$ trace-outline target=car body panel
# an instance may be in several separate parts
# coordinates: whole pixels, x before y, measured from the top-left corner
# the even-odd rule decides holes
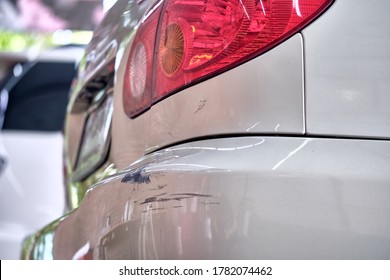
[[[187,139],[212,135],[258,133],[267,134],[301,134],[305,133],[304,120],[303,59],[302,36],[298,34],[290,39],[263,55],[216,77],[182,91],[153,106],[150,112],[151,124],[147,150],[148,151]]]
[[[390,159],[390,142],[381,141],[279,137],[239,137],[233,138],[207,140],[180,145],[151,154],[122,172],[109,178],[90,189],[79,209],[58,224],[54,238],[54,258],[72,259],[87,243],[93,258],[130,259],[341,259],[376,259],[389,258],[389,247],[390,225],[387,218],[390,208],[390,200],[388,163]]]
[[[115,108],[113,118],[113,130],[111,159],[120,170],[144,154],[168,145],[196,137],[227,134],[252,134],[256,133],[271,134],[304,134],[304,108],[302,41],[299,33],[292,38],[263,55],[220,75],[177,93],[154,105],[151,109],[132,121],[126,116],[123,110],[122,92],[124,71],[127,62],[124,58],[118,70],[118,78],[115,85]],[[127,48],[123,57],[129,52]]]
[[[388,27],[390,23],[390,18],[387,13],[390,9],[390,1],[366,1],[344,0],[342,1],[335,1],[334,5],[319,19],[303,31],[305,50],[306,113],[308,133],[320,135],[340,135],[349,136],[390,138],[390,78],[390,39]]]
[[[106,42],[115,41],[117,51],[111,68],[113,79],[114,108],[109,149],[105,164],[85,179],[76,178],[74,167],[79,147],[70,143],[79,143],[83,128],[83,115],[76,116],[70,104],[68,121],[69,131],[76,126],[79,135],[67,135],[67,157],[72,161],[68,170],[68,188],[80,191],[75,185],[82,185],[82,193],[72,207],[73,212],[47,229],[54,243],[47,257],[57,259],[376,259],[389,258],[390,144],[388,138],[388,81],[384,80],[388,58],[386,48],[388,40],[387,25],[373,33],[369,33],[377,25],[367,25],[365,30],[351,30],[367,11],[376,10],[382,14],[377,19],[369,18],[370,23],[387,23],[388,0],[375,1],[376,6],[368,2],[345,0],[335,2],[326,12],[304,30],[260,56],[235,68],[180,91],[152,105],[150,109],[132,120],[123,111],[123,86],[128,57],[136,29],[153,2],[145,9],[136,8],[137,2],[128,1],[128,6],[121,10],[121,29],[113,28]],[[80,76],[72,94],[75,99],[100,73],[100,67],[92,67],[91,74]],[[372,44],[357,44],[356,35],[364,32],[372,36]],[[378,62],[376,53],[366,70],[363,62],[368,60],[373,45],[384,59]],[[96,50],[99,58],[104,48],[96,47],[100,37],[99,30],[89,49],[88,54]],[[102,167],[111,169],[102,180]],[[42,243],[34,243],[29,245],[31,252]],[[377,88],[373,87],[377,79],[381,83]],[[364,114],[358,117],[359,107]],[[109,15],[108,22],[116,20]]]

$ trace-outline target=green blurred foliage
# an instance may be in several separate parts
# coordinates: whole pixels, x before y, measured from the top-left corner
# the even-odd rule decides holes
[[[42,49],[46,49],[61,45],[54,40],[54,34],[42,34],[32,33],[14,32],[10,31],[0,30],[0,52],[21,52],[33,48]],[[68,44],[78,44],[83,45],[87,44],[90,40],[92,36],[92,32],[86,31],[73,31],[72,34],[72,38]]]
[[[33,47],[46,48],[53,46],[51,42],[51,35],[44,35],[28,33],[17,32],[5,31],[0,31],[0,51],[5,52],[20,52]]]

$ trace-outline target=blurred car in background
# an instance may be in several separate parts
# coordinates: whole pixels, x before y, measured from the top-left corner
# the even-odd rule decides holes
[[[76,72],[76,65],[83,52],[83,47],[68,47],[55,50],[47,51],[34,61],[24,61],[22,56],[18,55],[18,61],[3,80],[0,94],[2,127],[0,134],[0,246],[0,259],[17,259],[21,257],[22,244],[25,238],[30,234],[59,216],[65,211],[65,198],[63,185],[62,156],[63,139],[62,132],[68,98],[69,89]]]
[[[62,151],[63,147],[63,124],[69,96],[69,89],[76,72],[76,67],[84,51],[84,46],[91,38],[91,30],[100,21],[107,3],[112,1],[94,0],[54,1],[38,0],[1,0],[0,5],[0,129],[0,201],[0,259],[20,259],[23,240],[29,235],[64,213],[66,206],[63,183]]]
[[[389,68],[390,64],[389,1],[275,0],[220,1],[216,0],[165,0],[161,1],[118,1],[106,15],[88,47],[72,89],[66,117],[65,144],[66,180],[70,211],[27,240],[23,258],[32,259],[361,259],[390,258],[390,91]]]

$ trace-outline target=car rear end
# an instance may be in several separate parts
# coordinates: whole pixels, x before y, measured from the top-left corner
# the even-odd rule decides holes
[[[25,257],[30,258],[43,255],[48,258],[151,259],[381,259],[389,257],[390,206],[390,109],[388,70],[390,65],[389,3],[384,0],[370,1],[337,0],[299,1],[175,1],[119,1],[109,13],[90,46],[72,91],[72,99],[68,107],[66,134],[67,186],[71,212],[37,234],[25,251]],[[50,251],[43,242],[48,235],[54,247]]]

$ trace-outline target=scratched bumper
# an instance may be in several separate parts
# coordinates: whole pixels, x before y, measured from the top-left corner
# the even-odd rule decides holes
[[[175,147],[147,156],[129,168],[91,188],[78,209],[57,224],[54,237],[53,258],[65,259],[89,257],[103,259],[333,259],[377,259],[390,258],[390,141],[313,139],[281,137],[243,137],[195,142]]]

